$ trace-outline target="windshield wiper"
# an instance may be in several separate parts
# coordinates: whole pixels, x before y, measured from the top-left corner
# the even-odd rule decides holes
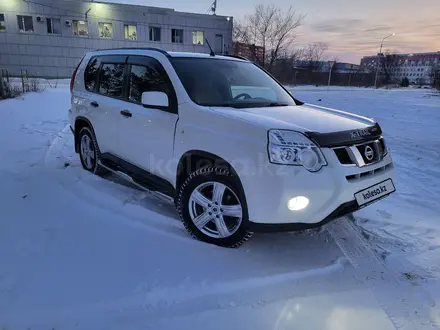
[[[260,103],[254,103],[248,102],[250,103],[229,103],[213,104],[205,105],[203,106],[218,107],[224,107],[241,108],[247,108],[252,107],[256,105],[260,105]]]
[[[289,106],[289,104],[285,103],[271,102],[273,103],[269,103],[268,106],[269,107],[278,107],[285,106]]]
[[[203,106],[220,107],[226,107],[239,108],[237,109],[244,108],[250,108],[271,107],[275,107],[288,106],[290,105],[286,103],[270,102],[231,102],[229,103],[225,103],[213,104],[205,105]]]

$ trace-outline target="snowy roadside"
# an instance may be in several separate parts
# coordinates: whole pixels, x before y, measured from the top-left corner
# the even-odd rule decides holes
[[[303,100],[359,113],[379,119],[397,166],[397,194],[356,214],[355,225],[342,218],[325,230],[271,235],[258,235],[240,250],[226,250],[193,241],[185,234],[173,208],[110,177],[105,179],[93,176],[82,170],[77,155],[73,152],[72,137],[66,126],[66,112],[70,100],[67,86],[25,95],[23,100],[0,101],[0,112],[5,116],[0,125],[0,179],[5,189],[1,189],[0,246],[0,276],[0,329],[97,329],[140,329],[206,329],[206,323],[213,329],[392,329],[396,327],[416,329],[440,325],[439,270],[433,266],[439,264],[440,230],[439,207],[434,201],[440,197],[438,161],[440,146],[440,134],[437,129],[440,117],[440,101],[426,96],[426,91],[404,92],[362,90],[352,94],[346,91],[321,92],[293,91]]]

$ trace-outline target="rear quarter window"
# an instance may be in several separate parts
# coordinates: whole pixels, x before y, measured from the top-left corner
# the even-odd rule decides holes
[[[95,57],[90,60],[86,68],[84,76],[85,84],[85,89],[88,91],[94,91],[96,83],[100,65],[99,61],[97,57]]]

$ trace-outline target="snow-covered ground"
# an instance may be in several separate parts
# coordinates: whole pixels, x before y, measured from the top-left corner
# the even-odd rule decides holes
[[[74,152],[72,135],[67,127],[66,115],[70,100],[68,85],[62,83],[56,88],[47,87],[44,92],[26,94],[23,98],[0,102],[0,314],[0,330],[130,329],[244,329],[261,330],[302,329],[313,330],[408,329],[432,329],[440,326],[440,96],[430,90],[380,90],[352,88],[292,88],[293,93],[301,100],[347,110],[378,119],[394,157],[397,173],[395,194],[355,214],[355,219],[340,219],[319,230],[256,236],[240,249],[228,250],[197,242],[188,237],[172,207],[111,177],[99,178],[82,170],[78,157]]]

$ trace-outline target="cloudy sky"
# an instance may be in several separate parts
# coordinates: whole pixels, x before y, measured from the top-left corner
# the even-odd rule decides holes
[[[298,13],[307,15],[303,25],[299,30],[298,45],[304,45],[311,42],[326,42],[329,46],[328,57],[337,56],[340,60],[359,62],[362,56],[378,53],[381,38],[395,32],[396,36],[386,40],[384,49],[389,50],[409,53],[427,51],[440,51],[440,0],[303,0],[299,1],[289,0],[271,0],[282,8],[288,8],[291,4]],[[205,13],[213,0],[106,0],[110,2],[119,2],[173,8],[180,11],[199,12]],[[218,0],[217,14],[232,16],[236,19],[242,19],[246,14],[250,13],[255,5],[267,2],[260,0]]]

